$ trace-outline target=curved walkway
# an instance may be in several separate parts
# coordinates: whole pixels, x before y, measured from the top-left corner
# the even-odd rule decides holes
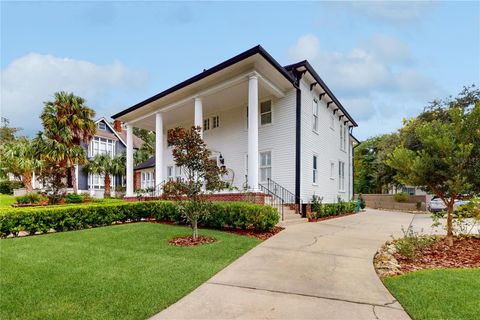
[[[288,226],[284,231],[264,242],[244,255],[184,298],[153,317],[153,319],[410,319],[399,304],[387,290],[376,275],[372,262],[375,252],[385,241],[402,234],[402,226],[406,229],[413,221],[416,229],[422,228],[426,233],[432,222],[428,216],[368,209],[367,212],[317,223],[305,223]]]

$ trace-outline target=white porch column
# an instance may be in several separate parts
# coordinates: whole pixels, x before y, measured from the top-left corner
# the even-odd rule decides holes
[[[163,116],[160,112],[155,115],[156,124],[155,129],[155,186],[158,186],[163,180],[163,147],[164,143],[163,126]]]
[[[203,128],[203,110],[202,99],[199,97],[195,97],[194,108],[194,126],[198,126]],[[203,130],[202,128],[201,132],[202,138],[203,136]]]
[[[258,147],[258,114],[259,116],[258,107],[258,77],[256,73],[249,76],[248,91],[248,184],[251,191],[258,191],[259,158]]]
[[[126,157],[126,196],[129,197],[134,196],[134,182],[133,159],[133,129],[131,125],[129,124],[128,123],[126,127],[127,131],[127,137],[126,142],[127,146]]]

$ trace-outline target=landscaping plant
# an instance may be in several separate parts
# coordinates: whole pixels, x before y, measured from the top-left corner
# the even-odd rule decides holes
[[[386,163],[397,171],[396,178],[404,184],[418,186],[424,190],[434,194],[442,200],[447,208],[447,237],[449,245],[453,246],[453,212],[455,200],[464,192],[478,190],[480,183],[480,161],[478,161],[480,153],[480,90],[467,88],[456,99],[444,101],[434,101],[430,107],[416,118],[406,120],[400,134],[401,143],[395,149]]]
[[[192,237],[194,241],[198,239],[198,221],[201,216],[208,216],[209,208],[209,204],[205,196],[207,192],[221,190],[226,188],[226,183],[221,180],[221,175],[226,173],[226,169],[218,166],[216,162],[210,159],[211,153],[201,136],[201,128],[193,126],[189,129],[179,127],[169,130],[167,138],[168,145],[172,146],[172,153],[176,166],[182,168],[185,178],[178,178],[167,182],[164,186],[164,193],[180,201],[181,208],[192,229]]]
[[[404,203],[402,202],[407,202],[409,199],[409,195],[405,192],[399,192],[393,195],[393,197],[394,201]]]
[[[112,158],[107,152],[102,154],[98,154],[91,158],[88,162],[84,168],[85,171],[102,176],[104,179],[104,198],[109,198],[111,195],[111,178],[117,175],[123,175],[125,172],[125,154],[120,154]]]

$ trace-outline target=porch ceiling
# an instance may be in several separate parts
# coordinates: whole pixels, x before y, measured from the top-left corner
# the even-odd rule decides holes
[[[245,76],[245,80],[241,82],[209,95],[202,96],[203,114],[205,117],[220,112],[218,111],[226,110],[247,105],[248,95],[248,80]],[[173,125],[193,125],[194,117],[194,101],[193,99],[177,105],[170,110],[163,112],[164,127],[170,127]],[[152,114],[138,121],[131,122],[132,126],[155,131],[155,114]],[[274,96],[274,94],[268,85],[263,81],[259,81],[259,100],[270,98]]]
[[[116,119],[140,127],[149,126],[143,123],[152,114],[158,111],[169,109],[174,105],[178,112],[186,105],[197,95],[204,97],[204,105],[207,109],[204,113],[209,112],[208,105],[214,106],[218,104],[232,103],[232,100],[247,99],[247,85],[248,73],[255,71],[262,75],[259,79],[259,94],[261,98],[265,88],[270,87],[271,91],[277,96],[284,93],[293,87],[292,79],[284,69],[261,47],[257,46],[212,68],[205,70],[201,73],[121,112],[113,116]],[[213,95],[210,88],[219,88],[227,90],[217,90]],[[243,81],[238,81],[240,77],[244,77]],[[225,99],[221,99],[223,94]]]

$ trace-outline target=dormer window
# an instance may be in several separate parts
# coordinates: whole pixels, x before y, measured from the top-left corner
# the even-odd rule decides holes
[[[98,126],[98,129],[103,130],[105,131],[106,129],[106,124],[103,122],[99,122],[97,126]]]

